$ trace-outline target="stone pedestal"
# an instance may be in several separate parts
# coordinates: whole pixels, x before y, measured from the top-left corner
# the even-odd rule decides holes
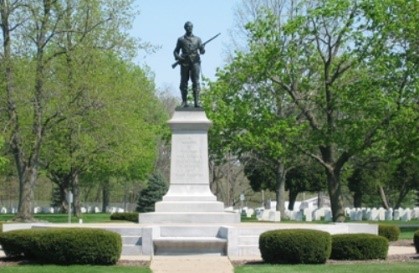
[[[211,125],[211,121],[206,116],[205,112],[199,108],[181,108],[176,110],[172,118],[168,123],[172,131],[172,139],[170,181],[169,189],[162,201],[155,203],[155,213],[145,213],[140,215],[139,223],[151,223],[155,224],[162,223],[236,223],[240,222],[240,217],[238,213],[224,212],[224,204],[216,200],[210,189],[209,184],[208,145],[208,130]]]

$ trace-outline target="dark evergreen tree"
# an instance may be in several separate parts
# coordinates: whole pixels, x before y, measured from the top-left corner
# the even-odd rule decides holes
[[[289,204],[288,209],[292,211],[294,207],[295,202],[299,193],[304,192],[317,192],[325,190],[327,187],[325,183],[326,179],[324,174],[320,166],[312,163],[306,163],[308,164],[298,166],[289,170],[286,176],[286,182],[285,186],[289,193]]]
[[[148,180],[148,186],[144,189],[139,192],[139,194],[136,211],[141,212],[150,212],[154,211],[154,204],[162,199],[163,195],[167,192],[168,188],[163,176],[159,173],[153,173]]]

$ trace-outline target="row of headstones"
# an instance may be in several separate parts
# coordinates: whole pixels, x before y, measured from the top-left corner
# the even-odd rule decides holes
[[[383,208],[355,208],[357,209],[346,208],[345,211],[346,216],[353,221],[375,221],[394,220],[409,221],[413,219],[419,219],[419,207],[415,207],[414,209],[407,208],[405,209],[401,208],[393,210],[392,208],[386,210]],[[314,209],[306,208],[299,211],[290,211],[286,210],[286,215],[290,220],[301,221],[318,221],[322,220],[327,221],[332,221],[332,213],[331,208],[323,207],[324,208]],[[281,217],[280,212],[273,210],[255,210],[244,208],[243,209],[241,214],[250,217],[256,212],[257,219],[261,221],[273,221],[275,222],[280,221]]]
[[[34,207],[33,212],[34,214],[43,213],[59,213],[60,211],[59,209],[52,207]],[[98,208],[100,207],[92,207],[88,206],[90,207],[81,207],[81,213],[100,213],[101,211],[102,210]],[[13,214],[17,213],[17,209],[13,207],[9,209],[5,208],[7,207],[2,207],[0,210],[0,214],[5,214],[9,213]],[[124,209],[116,207],[111,207],[107,209],[108,214],[109,213],[114,213],[118,212],[119,213],[124,212]]]
[[[387,210],[383,208],[354,208],[350,209],[348,207],[345,211],[346,215],[352,220],[355,221],[368,220],[375,221],[394,220],[409,221],[413,219],[419,219],[419,206],[412,209],[408,208],[404,209],[403,208],[395,209],[394,210],[391,208]]]

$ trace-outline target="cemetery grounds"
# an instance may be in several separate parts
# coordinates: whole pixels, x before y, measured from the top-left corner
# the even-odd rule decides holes
[[[381,273],[399,272],[398,273],[416,272],[419,267],[419,258],[417,254],[413,262],[405,257],[401,256],[382,261],[329,261],[325,264],[321,265],[271,265],[258,262],[235,263],[235,273],[271,273],[275,272],[300,273],[310,272],[317,273],[351,273],[355,270],[359,273],[379,271]],[[107,272],[118,273],[152,273],[147,264],[132,262],[120,262],[116,265],[112,266],[100,266],[78,265],[66,266],[33,264],[27,261],[16,261],[4,259],[0,259],[0,272],[5,273],[51,273],[55,272],[70,273],[103,273]],[[401,230],[399,241],[393,243],[397,245],[404,245],[413,243],[413,234],[416,229],[419,229],[419,220],[413,220],[408,222],[394,221],[382,221],[374,223],[382,223],[395,224],[400,226]],[[66,223],[68,220],[68,215],[64,214],[36,214],[38,220],[56,223]],[[99,214],[83,214],[83,223],[98,223],[111,222],[109,214],[97,213]],[[8,214],[0,215],[0,222],[4,222],[13,218],[13,215]],[[72,222],[76,223],[80,220],[72,216]],[[246,222],[249,220],[241,219]]]

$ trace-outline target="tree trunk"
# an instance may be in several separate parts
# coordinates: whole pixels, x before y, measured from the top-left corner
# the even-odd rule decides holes
[[[276,211],[279,211],[281,214],[281,218],[283,219],[287,218],[285,214],[285,174],[286,176],[284,165],[280,163],[279,163],[277,168],[276,171],[277,171],[276,176]]]
[[[332,217],[334,222],[344,222],[345,220],[345,216],[342,196],[341,191],[341,186],[340,179],[339,175],[336,174],[336,170],[333,172],[328,171],[327,174],[328,189],[331,205],[332,213]]]
[[[72,183],[73,197],[73,205],[74,209],[73,212],[76,217],[80,218],[81,214],[81,206],[80,197],[79,180],[79,176],[78,171],[73,171],[72,176],[71,175],[72,179],[71,185]]]
[[[289,201],[288,210],[293,211],[294,209],[294,205],[296,200],[299,193],[300,192],[289,190]]]
[[[380,184],[379,189],[380,199],[381,197],[383,207],[387,210],[390,208],[385,192],[382,186]]]
[[[107,207],[109,206],[110,200],[110,185],[109,181],[107,181],[102,184],[102,213],[106,213]]]
[[[32,214],[33,189],[37,176],[37,172],[36,168],[27,168],[23,175],[23,176],[20,182],[19,199],[18,213],[14,219],[15,221],[26,222],[30,222],[34,221]]]
[[[361,191],[356,191],[355,193],[354,191],[353,200],[353,204],[355,208],[361,208],[362,206],[362,197],[363,195]]]
[[[66,213],[68,212],[68,208],[67,195],[68,189],[67,185],[66,185],[62,183],[58,183],[58,185],[60,193],[60,201],[61,199],[60,205],[60,209],[61,213]]]

